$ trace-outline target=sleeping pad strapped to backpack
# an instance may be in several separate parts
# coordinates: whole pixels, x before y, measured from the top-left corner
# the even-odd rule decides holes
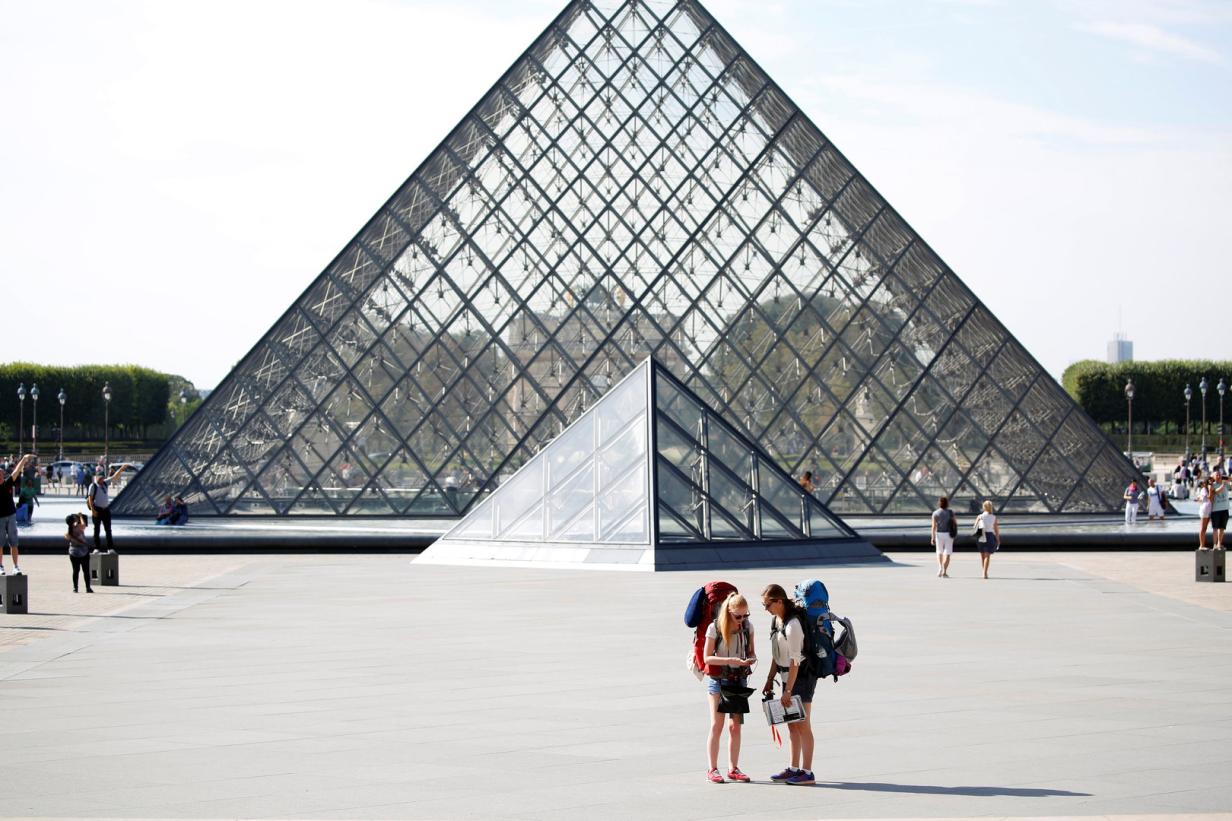
[[[722,677],[725,668],[704,665],[703,660],[707,629],[714,619],[722,602],[731,594],[738,592],[736,586],[724,581],[712,581],[695,591],[684,613],[684,621],[686,625],[695,629],[693,652],[694,663],[697,670],[704,670],[708,676]]]

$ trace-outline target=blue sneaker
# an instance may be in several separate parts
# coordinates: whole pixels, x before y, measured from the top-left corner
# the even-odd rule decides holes
[[[810,771],[801,770],[796,772],[793,776],[787,779],[784,783],[797,786],[805,786],[816,785],[814,774]]]
[[[782,771],[769,777],[770,781],[778,783],[783,783],[800,773],[802,771],[788,767]]]

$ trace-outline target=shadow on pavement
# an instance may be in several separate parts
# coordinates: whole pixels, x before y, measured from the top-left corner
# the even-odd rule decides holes
[[[988,787],[968,786],[947,787],[932,785],[897,784],[874,782],[823,782],[819,780],[816,786],[835,789],[923,794],[980,796],[1041,797],[1088,797],[1089,793],[1037,788]]]
[[[38,616],[54,616],[86,619],[101,618],[129,619],[136,620],[160,620],[166,618],[166,616],[129,616],[118,614],[104,614],[82,613],[69,614],[63,613],[42,612],[30,611],[27,615]]]

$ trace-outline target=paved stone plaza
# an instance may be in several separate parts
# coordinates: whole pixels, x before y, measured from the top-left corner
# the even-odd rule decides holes
[[[763,781],[784,762],[760,716],[750,716],[741,765],[762,784],[713,786],[704,782],[705,696],[682,666],[690,635],[679,619],[688,594],[712,574],[650,574],[414,566],[406,556],[122,557],[122,587],[73,596],[64,557],[28,556],[32,615],[0,617],[0,816],[97,818],[861,818],[1145,815],[1172,816],[1231,810],[1232,586],[1192,584],[1192,554],[1005,554],[993,560],[994,580],[978,580],[975,556],[959,554],[951,580],[936,579],[929,555],[897,555],[893,564],[823,570],[836,610],[855,620],[862,649],[851,676],[818,686],[818,788],[773,787]],[[770,580],[789,585],[811,570],[746,570],[724,574],[752,595]],[[755,624],[763,644],[766,620],[755,605]]]

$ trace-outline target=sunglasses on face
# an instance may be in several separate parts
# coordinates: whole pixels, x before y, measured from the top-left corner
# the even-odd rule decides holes
[[[739,621],[746,619],[749,615],[747,612],[742,614],[734,614],[736,613],[731,614],[732,618]]]

